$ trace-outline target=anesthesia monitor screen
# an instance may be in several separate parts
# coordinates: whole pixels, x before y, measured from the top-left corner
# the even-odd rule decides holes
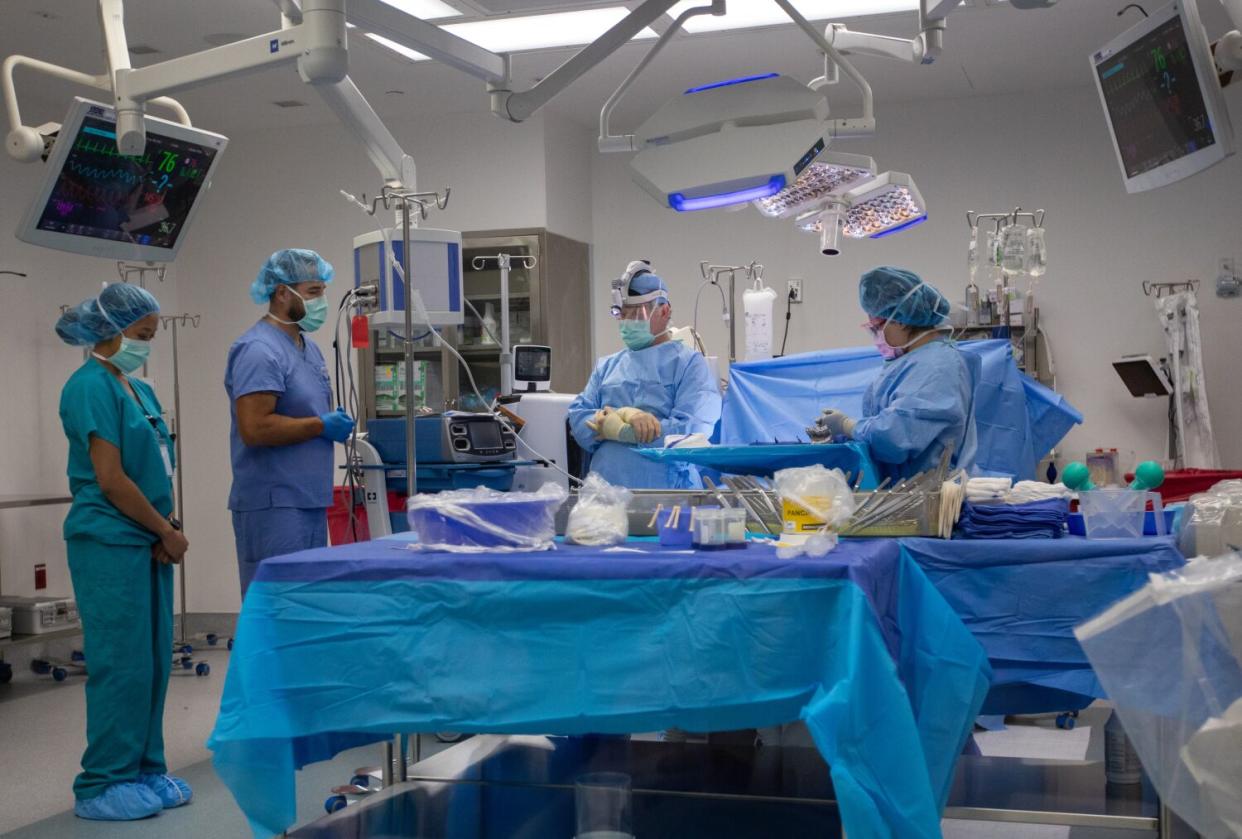
[[[131,157],[118,153],[114,122],[87,114],[74,137],[62,136],[56,141],[73,143],[35,226],[39,230],[169,249],[175,248],[219,148],[161,135],[154,130],[148,130],[145,154]]]
[[[1176,16],[1095,66],[1127,178],[1132,178],[1216,144],[1217,140],[1196,72],[1181,17]]]

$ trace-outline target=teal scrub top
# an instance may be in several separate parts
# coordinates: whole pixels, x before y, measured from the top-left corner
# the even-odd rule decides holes
[[[64,539],[91,539],[112,544],[144,545],[156,542],[156,535],[125,515],[106,499],[97,481],[89,451],[91,434],[119,448],[123,470],[162,516],[172,514],[173,503],[170,473],[175,463],[169,431],[161,416],[161,406],[150,386],[131,376],[129,381],[138,397],[138,403],[104,366],[89,358],[68,380],[62,390],[59,413],[69,445],[68,475],[73,502],[64,525]]]

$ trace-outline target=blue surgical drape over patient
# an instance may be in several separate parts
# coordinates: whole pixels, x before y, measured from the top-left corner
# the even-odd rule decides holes
[[[625,350],[601,360],[594,369],[586,388],[570,405],[569,420],[574,439],[591,455],[591,471],[611,483],[634,488],[694,488],[700,485],[697,468],[686,464],[652,462],[641,456],[632,445],[609,441],[600,441],[586,423],[602,408],[634,407],[652,414],[660,421],[662,436],[699,433],[711,436],[721,413],[721,396],[710,367],[702,355],[677,342],[668,342],[636,351]]]

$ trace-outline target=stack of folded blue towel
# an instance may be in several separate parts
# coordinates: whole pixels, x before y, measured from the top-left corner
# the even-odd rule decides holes
[[[1064,535],[1069,513],[1069,503],[1068,499],[1055,498],[1018,505],[965,503],[955,536],[959,538],[972,539],[988,539],[1009,538],[1018,539],[1041,538],[1059,538]]]

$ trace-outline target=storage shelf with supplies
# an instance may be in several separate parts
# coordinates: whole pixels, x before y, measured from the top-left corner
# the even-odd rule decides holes
[[[477,315],[467,305],[463,325],[441,329],[444,340],[466,357],[485,400],[500,392],[500,344],[484,343],[489,330],[496,339],[501,338],[500,271],[494,258],[475,267],[475,258],[506,253],[515,258],[509,277],[509,329],[511,345],[531,343],[554,347],[553,389],[563,392],[579,392],[585,385],[591,371],[589,319],[583,316],[590,306],[589,246],[542,229],[463,232],[463,286],[466,300],[478,310]],[[435,411],[450,409],[482,410],[457,359],[446,349],[434,345],[434,337],[417,342],[413,357],[426,366],[420,402]],[[360,424],[364,429],[366,418],[397,416],[404,403],[384,394],[394,376],[383,368],[404,365],[401,338],[375,331],[371,348],[359,351],[361,413]],[[526,267],[521,256],[535,257],[533,267]]]

